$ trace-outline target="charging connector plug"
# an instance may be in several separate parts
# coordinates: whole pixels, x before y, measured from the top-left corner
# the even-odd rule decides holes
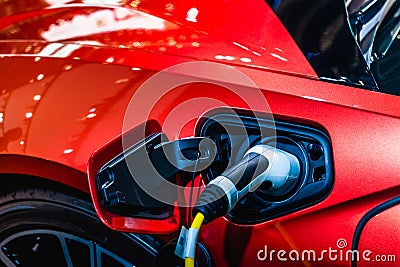
[[[262,184],[266,184],[271,188],[268,190],[282,190],[291,185],[294,179],[298,179],[300,175],[300,164],[297,158],[290,153],[267,145],[256,145],[248,150],[241,161],[229,168],[206,186],[198,200],[196,206],[193,210],[193,217],[198,213],[204,214],[204,225],[213,220],[226,214],[235,207],[238,202],[247,194],[256,190]]]

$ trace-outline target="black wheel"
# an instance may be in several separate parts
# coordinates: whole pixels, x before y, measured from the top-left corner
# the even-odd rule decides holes
[[[64,189],[43,189],[31,187],[22,188],[18,186],[12,190],[2,188],[0,198],[0,258],[5,266],[55,266],[59,267],[86,266],[109,266],[113,267],[126,266],[152,266],[157,250],[148,242],[153,238],[144,236],[117,232],[107,228],[99,220],[90,202],[72,194],[66,193]]]

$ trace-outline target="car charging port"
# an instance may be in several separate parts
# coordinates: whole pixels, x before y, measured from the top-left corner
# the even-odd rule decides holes
[[[333,188],[333,163],[331,143],[329,136],[322,128],[299,123],[294,123],[287,119],[283,120],[277,119],[273,120],[265,118],[261,115],[253,116],[228,113],[224,114],[223,111],[215,115],[208,116],[198,128],[198,135],[212,139],[217,147],[217,158],[203,176],[208,184],[225,170],[241,160],[248,149],[254,146],[261,145],[270,146],[295,156],[299,160],[300,170],[299,177],[278,190],[272,189],[269,180],[261,184],[258,189],[242,198],[237,204],[226,216],[237,224],[251,224],[263,222],[313,205],[325,199]]]
[[[259,187],[255,194],[260,195],[264,199],[275,202],[282,201],[287,199],[296,194],[296,192],[304,182],[309,172],[309,163],[306,151],[303,146],[296,141],[290,138],[282,136],[276,137],[269,137],[258,140],[250,145],[252,146],[261,144],[271,146],[291,154],[295,156],[298,160],[300,165],[300,173],[297,179],[292,180],[288,182],[286,186],[279,189],[280,190],[275,190],[264,185],[264,186]]]

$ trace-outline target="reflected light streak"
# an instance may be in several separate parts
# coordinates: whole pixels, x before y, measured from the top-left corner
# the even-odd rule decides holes
[[[216,55],[214,58],[218,60],[226,60],[231,61],[235,60],[235,57],[231,56]]]
[[[271,57],[272,56],[283,61],[287,61],[285,62],[289,61],[285,58],[274,53],[271,53]]]
[[[39,81],[43,79],[44,77],[44,73],[43,75],[42,73],[38,75],[36,79]]]
[[[113,63],[115,59],[113,58],[115,57],[110,57],[105,60],[107,63]]]
[[[56,24],[52,24],[47,31],[42,31],[41,36],[48,41],[55,41],[72,38],[121,30],[151,29],[160,30],[165,29],[165,20],[137,11],[128,11],[125,9],[117,8],[113,10],[103,10],[94,12],[88,15],[76,15],[72,20],[62,21]],[[120,18],[122,12],[126,16]]]
[[[69,154],[73,152],[74,150],[70,148],[68,149],[66,149],[62,152],[65,154]]]
[[[111,5],[120,5],[124,2],[121,0],[83,0],[83,3],[92,4],[100,4],[104,5],[102,4]]]
[[[193,7],[194,8],[192,8],[188,10],[186,20],[190,22],[197,22],[197,17],[199,12],[198,9]]]
[[[66,45],[57,51],[53,54],[51,55],[53,56],[63,58],[67,57],[73,53],[75,51],[81,47],[80,45],[76,44],[68,44]]]
[[[72,2],[72,0],[46,0],[44,1],[50,5],[55,5],[64,4],[70,2]]]
[[[91,113],[86,116],[89,120],[90,119],[96,117],[96,114],[95,113]]]
[[[241,61],[245,63],[249,63],[253,61],[249,58],[240,58],[240,62]]]
[[[55,57],[64,58],[70,55],[75,51],[81,47],[81,45],[77,44],[66,44],[56,43],[52,43],[47,45],[37,54],[38,56],[39,57],[35,57],[35,62],[39,62],[40,58],[39,56],[49,57]]]
[[[250,51],[250,49],[245,46],[240,44],[236,42],[233,42],[233,44],[245,50]]]
[[[47,56],[51,55],[59,49],[64,46],[64,44],[58,43],[51,43],[53,44],[49,44],[42,49],[37,55],[40,56]]]
[[[316,101],[323,102],[327,102],[327,100],[311,96],[307,96],[303,95],[305,96],[300,96],[303,98]]]

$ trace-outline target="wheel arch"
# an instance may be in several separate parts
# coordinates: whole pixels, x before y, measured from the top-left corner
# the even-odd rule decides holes
[[[20,179],[29,180],[35,183],[46,182],[50,182],[50,181],[65,185],[72,188],[80,191],[83,193],[89,194],[89,188],[86,173],[62,164],[52,161],[35,157],[23,155],[9,155],[4,154],[0,156],[0,186],[5,183],[15,183],[15,177],[19,177]]]

